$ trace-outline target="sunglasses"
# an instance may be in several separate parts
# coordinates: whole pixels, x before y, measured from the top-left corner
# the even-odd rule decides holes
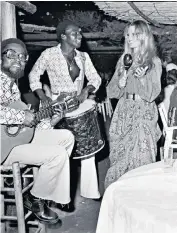
[[[1,54],[5,54],[7,58],[16,60],[17,59],[18,59],[23,62],[27,62],[29,58],[29,55],[21,54],[23,53],[19,54],[15,51],[11,49],[9,49],[5,51]]]

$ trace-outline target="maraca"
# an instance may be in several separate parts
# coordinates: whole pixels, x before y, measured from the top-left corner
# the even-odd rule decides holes
[[[131,54],[125,54],[123,59],[124,65],[125,70],[128,71],[128,70],[131,66],[133,62],[133,60]]]
[[[125,87],[126,86],[127,78],[128,78],[127,73],[128,70],[131,66],[133,62],[131,54],[125,54],[123,59],[124,65],[125,70],[124,75],[122,79],[120,79],[119,84],[121,88]]]

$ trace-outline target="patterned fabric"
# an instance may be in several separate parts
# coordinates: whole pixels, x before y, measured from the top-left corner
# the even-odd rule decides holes
[[[52,128],[50,121],[51,123],[51,119],[49,118],[45,119],[44,119],[40,121],[36,127],[36,130],[46,130],[53,129],[53,126]]]
[[[12,86],[12,82],[10,78],[5,73],[1,72],[0,75],[1,75],[0,86],[1,84],[0,93],[0,102],[1,106],[0,117],[0,124],[23,124],[25,117],[25,112],[22,110],[18,110],[8,107],[8,105],[18,100],[20,100],[20,93],[18,87],[15,82]]]
[[[159,62],[155,62],[155,66],[144,78],[143,76],[143,81],[136,79],[136,82],[140,89],[138,89],[136,93],[134,88],[135,94],[138,94],[142,99],[135,101],[131,99],[126,99],[124,93],[128,91],[129,86],[123,89],[120,89],[117,84],[120,79],[120,76],[116,75],[117,73],[114,74],[113,79],[108,86],[108,98],[110,92],[111,98],[113,93],[118,97],[121,92],[121,97],[116,107],[112,120],[109,132],[110,136],[110,167],[108,170],[105,181],[105,187],[107,187],[113,182],[120,178],[123,174],[130,170],[149,163],[155,162],[156,154],[157,151],[156,144],[161,135],[161,131],[157,124],[158,114],[157,107],[154,100],[160,92],[161,88],[160,84],[161,70],[161,66]],[[128,76],[133,80],[135,78],[132,76]],[[117,94],[115,91],[116,88]]]
[[[123,76],[124,72],[124,68],[122,64],[123,60],[122,62],[123,57],[121,57],[118,62],[116,68],[115,72],[107,88],[107,95],[111,98],[118,98],[122,97],[125,92],[132,94],[134,93],[140,95],[142,99],[143,99],[149,102],[153,102],[156,97],[158,96],[161,89],[161,83],[160,78],[162,73],[162,69],[161,62],[159,58],[154,58],[154,66],[151,70],[147,72],[145,76],[139,79],[138,78],[134,78],[134,70],[135,68],[133,66],[128,70],[127,75],[128,76],[127,83],[125,88],[120,89],[118,85],[119,81]]]
[[[21,98],[19,90],[15,82],[11,88],[12,83],[11,79],[7,75],[2,72],[1,73],[1,78],[0,101],[1,106],[0,117],[0,124],[23,124],[23,123],[25,119],[25,112],[22,110],[18,110],[10,107],[8,106],[16,101],[21,101]],[[50,118],[42,120],[41,121],[36,127],[36,130],[47,129],[53,129],[53,128],[50,123]]]
[[[33,67],[29,75],[30,86],[33,92],[37,89],[42,89],[42,85],[40,81],[40,77],[44,72],[46,70],[48,74],[51,86],[52,93],[60,94],[60,92],[75,92],[79,95],[83,87],[84,81],[84,76],[85,74],[88,80],[88,85],[92,85],[96,88],[95,92],[98,89],[101,83],[101,79],[93,65],[91,60],[88,54],[84,52],[80,52],[77,50],[75,50],[76,54],[75,58],[74,58],[80,70],[80,74],[73,83],[69,73],[67,63],[61,51],[60,44],[58,46],[46,49],[41,55]]]

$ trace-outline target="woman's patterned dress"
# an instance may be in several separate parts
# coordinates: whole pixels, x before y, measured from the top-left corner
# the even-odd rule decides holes
[[[157,124],[158,116],[158,112],[157,107],[154,101],[161,91],[161,86],[160,81],[162,69],[160,59],[155,57],[154,61],[154,65],[150,71],[145,76],[140,79],[134,77],[133,73],[133,69],[130,68],[128,72],[128,80],[125,88],[121,89],[119,88],[118,83],[122,76],[119,72],[122,61],[122,56],[117,63],[116,70],[107,88],[107,94],[109,98],[118,98],[119,100],[113,115],[109,131],[110,141],[110,167],[108,170],[105,181],[105,187],[107,187],[125,173],[130,170],[149,163],[155,162],[157,148],[156,144],[161,135],[160,129]],[[127,99],[124,93],[137,94],[142,98],[139,100]]]

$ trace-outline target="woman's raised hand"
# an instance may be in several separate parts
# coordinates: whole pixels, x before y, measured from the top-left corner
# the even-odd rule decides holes
[[[136,78],[140,78],[144,76],[145,75],[147,70],[148,70],[148,66],[144,67],[145,68],[141,67],[138,67],[135,71],[134,75]]]

